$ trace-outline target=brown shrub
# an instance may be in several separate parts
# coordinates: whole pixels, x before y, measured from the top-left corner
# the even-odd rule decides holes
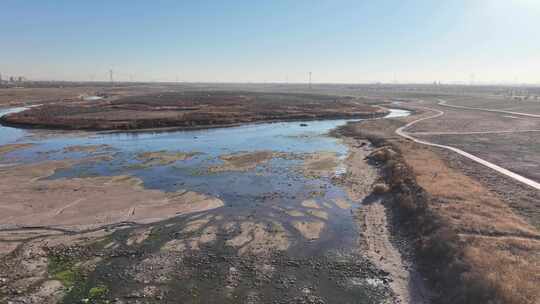
[[[386,184],[382,183],[378,183],[374,185],[373,186],[373,193],[378,194],[384,194],[389,192],[390,190],[390,189]]]
[[[412,170],[407,166],[400,153],[396,152],[388,155],[383,167],[383,175],[393,195],[393,207],[396,218],[400,225],[415,241],[415,246],[417,261],[421,271],[430,281],[438,295],[433,302],[442,304],[457,303],[497,303],[497,293],[495,288],[480,276],[472,274],[471,267],[463,259],[464,247],[457,233],[451,229],[446,221],[429,208],[430,196],[418,184]]]

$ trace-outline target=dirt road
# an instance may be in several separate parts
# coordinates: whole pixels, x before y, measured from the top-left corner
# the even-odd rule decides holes
[[[408,123],[395,131],[396,134],[400,136],[421,144],[446,149],[455,152],[485,166],[513,179],[536,189],[540,191],[540,183],[530,179],[504,168],[464,151],[450,146],[438,144],[424,140],[419,139],[413,136],[416,133],[410,133],[405,130],[421,121],[442,117],[444,115],[444,111],[432,108],[421,106],[415,106],[415,107],[432,112],[436,113],[430,116],[421,118]],[[534,117],[540,117],[540,115],[494,110],[462,107],[455,106],[455,107],[468,109],[489,111],[494,112],[499,112],[516,115],[524,115]],[[439,104],[448,106],[444,100],[439,100]]]

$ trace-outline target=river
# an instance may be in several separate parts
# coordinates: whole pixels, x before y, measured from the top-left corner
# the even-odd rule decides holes
[[[317,293],[321,298],[330,299],[336,297],[346,302],[369,298],[378,293],[384,293],[375,279],[369,280],[374,271],[358,254],[358,225],[354,218],[354,211],[362,202],[350,199],[342,184],[335,181],[348,171],[344,163],[349,148],[340,139],[327,135],[331,130],[349,121],[345,120],[322,121],[269,123],[253,124],[236,127],[190,131],[120,133],[98,132],[54,132],[25,130],[0,126],[0,145],[13,144],[33,144],[4,155],[0,160],[3,170],[9,170],[10,165],[39,163],[43,161],[89,158],[100,159],[57,170],[47,178],[51,180],[105,176],[134,176],[141,179],[145,188],[169,192],[193,191],[221,199],[225,206],[196,216],[212,216],[203,226],[216,227],[221,231],[228,226],[238,227],[232,234],[237,236],[247,232],[246,239],[232,254],[229,247],[232,236],[218,234],[213,243],[205,245],[204,256],[197,254],[197,258],[183,266],[198,273],[188,277],[176,276],[166,287],[181,286],[170,293],[188,303],[218,303],[224,292],[221,287],[223,278],[231,275],[231,263],[226,263],[213,270],[211,278],[206,278],[199,273],[209,265],[195,267],[189,263],[198,263],[211,257],[237,255],[246,247],[250,256],[273,251],[271,247],[276,246],[286,253],[287,261],[297,263],[322,263],[320,278],[314,265],[305,265],[296,270],[286,265],[266,261],[277,271],[287,272],[277,276],[282,279],[295,278],[290,283],[296,288],[319,289]],[[195,220],[193,216],[181,216],[157,223],[148,229],[161,231],[160,236],[146,242],[144,253],[147,259],[157,255],[174,240],[192,238],[191,233],[181,232]],[[136,289],[137,284],[128,280],[116,286],[102,276],[111,276],[111,264],[127,273],[134,262],[123,259],[114,259],[98,267],[99,271],[90,276],[90,280],[106,283],[113,294],[117,295]],[[299,291],[276,292],[282,284],[271,280],[257,289],[259,299],[269,300],[292,295]],[[245,281],[239,278],[233,291],[239,297],[247,297],[252,288],[249,281],[254,279],[253,275],[238,270]],[[353,275],[333,283],[333,271],[338,271],[341,266],[367,272],[360,276]],[[208,291],[198,295],[198,300],[189,295],[190,288],[204,288]],[[398,117],[410,115],[406,110],[392,110],[388,117]],[[125,239],[127,233],[117,232],[112,237],[117,240]],[[0,111],[0,115],[22,109],[16,108]],[[256,256],[248,263],[260,262]],[[73,299],[80,295],[70,294]],[[278,258],[272,254],[268,259]],[[258,243],[250,247],[259,238]]]

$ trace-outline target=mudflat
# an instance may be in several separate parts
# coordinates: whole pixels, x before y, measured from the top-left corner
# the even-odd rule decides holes
[[[49,161],[36,164],[11,166],[0,170],[1,191],[5,194],[0,202],[0,221],[3,227],[34,226],[54,226],[80,230],[97,227],[124,221],[145,222],[161,220],[185,213],[207,210],[223,206],[223,202],[219,199],[191,191],[181,190],[169,193],[143,188],[141,179],[131,176],[117,176],[50,180],[46,179],[57,170],[63,168],[67,168],[82,162],[100,162],[100,157],[80,160]]]

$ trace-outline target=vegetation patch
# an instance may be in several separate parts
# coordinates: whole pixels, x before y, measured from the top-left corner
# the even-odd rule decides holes
[[[144,168],[148,167],[169,165],[174,163],[177,161],[181,161],[188,160],[201,153],[195,152],[188,152],[190,153],[182,152],[175,152],[159,151],[154,152],[147,152],[141,153],[137,155],[137,159],[143,161],[143,163],[138,165],[140,168]]]
[[[104,100],[73,103],[63,103],[49,104],[0,117],[1,124],[43,128],[106,130],[122,130],[171,127],[185,129],[227,126],[263,121],[267,122],[280,121],[299,121],[325,119],[367,118],[384,116],[388,113],[380,108],[366,104],[367,100],[360,98],[311,94],[269,93],[234,91],[185,91],[181,92],[164,92],[153,94],[124,97],[110,101]]]
[[[61,282],[68,290],[72,288],[77,282],[84,280],[84,275],[83,275],[79,266],[77,266],[75,260],[69,257],[52,255],[48,259],[48,268],[49,274],[52,278],[57,280]]]
[[[93,303],[98,304],[111,302],[108,299],[109,291],[108,287],[102,283],[94,282],[91,275],[94,267],[88,264],[88,260],[84,254],[91,248],[65,247],[58,248],[50,249],[48,259],[48,272],[50,277],[61,282],[65,289],[64,297],[62,299],[61,303]]]
[[[106,295],[107,297],[109,291],[107,287],[104,285],[100,285],[93,287],[91,287],[88,293],[88,299],[87,297],[88,302],[93,303],[106,303]]]

